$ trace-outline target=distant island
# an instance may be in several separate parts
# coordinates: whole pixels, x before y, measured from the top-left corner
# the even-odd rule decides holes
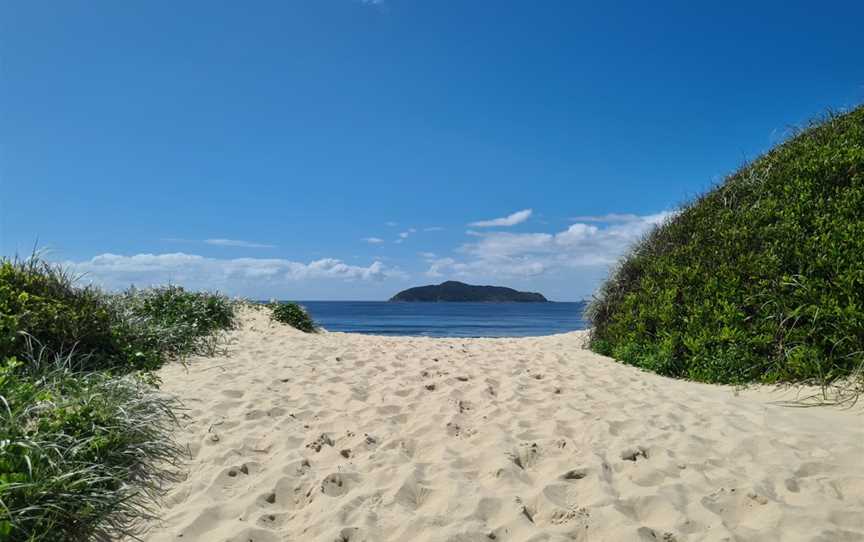
[[[549,302],[542,294],[533,292],[521,292],[507,287],[471,285],[456,281],[447,281],[437,285],[430,285],[411,288],[398,293],[388,301],[393,302]]]

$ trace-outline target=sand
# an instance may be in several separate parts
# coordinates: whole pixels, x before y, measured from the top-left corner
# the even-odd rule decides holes
[[[233,333],[228,356],[191,359],[188,370],[176,363],[161,370],[165,390],[180,397],[187,407],[177,438],[191,450],[186,479],[171,489],[145,541],[377,541],[752,540],[864,540],[864,414],[828,408],[790,408],[775,403],[784,397],[766,388],[738,392],[733,388],[666,379],[583,350],[584,332],[518,339],[470,339],[390,338],[337,333],[307,335],[269,321],[265,313],[246,311],[243,328]]]

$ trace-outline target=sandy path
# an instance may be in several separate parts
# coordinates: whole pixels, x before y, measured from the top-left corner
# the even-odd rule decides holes
[[[154,541],[361,541],[754,540],[864,540],[864,414],[826,409],[794,409],[770,404],[779,397],[760,390],[737,394],[733,389],[671,380],[648,374],[581,349],[583,333],[521,339],[470,339],[385,338],[346,334],[305,335],[283,326],[271,325],[264,314],[249,313],[243,329],[235,333],[230,357],[192,360],[188,373],[177,364],[161,370],[165,390],[180,396],[190,410],[179,437],[192,451],[188,478],[173,489],[160,513],[163,519],[144,539]]]

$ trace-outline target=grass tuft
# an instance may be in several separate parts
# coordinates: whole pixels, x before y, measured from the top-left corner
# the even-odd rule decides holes
[[[70,359],[61,359],[52,369],[44,368],[42,373],[23,376],[16,370],[21,363],[13,358],[0,367],[0,432],[3,436],[0,449],[0,540],[49,541],[103,539],[134,534],[141,520],[151,517],[150,508],[160,494],[165,481],[172,479],[183,451],[171,438],[177,401],[158,392],[144,374],[113,376],[103,372],[80,373],[70,370]]]
[[[268,305],[272,310],[271,319],[278,322],[289,325],[301,331],[309,333],[318,331],[315,323],[304,308],[295,303],[285,302],[275,302]]]

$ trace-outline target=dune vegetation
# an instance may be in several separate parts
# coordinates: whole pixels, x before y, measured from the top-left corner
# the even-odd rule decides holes
[[[26,260],[0,260],[0,540],[45,541],[104,539],[134,532],[160,493],[164,481],[170,479],[183,452],[171,438],[177,401],[159,392],[154,370],[168,361],[196,353],[213,353],[217,332],[235,326],[235,305],[218,294],[189,292],[174,286],[109,294],[92,287],[81,287],[61,268],[34,257]]]
[[[273,302],[268,305],[271,310],[271,319],[277,322],[288,325],[306,333],[316,332],[318,327],[305,309],[296,303],[290,302]]]
[[[730,176],[717,187],[688,204],[634,246],[602,286],[588,309],[593,326],[590,341],[591,350],[666,375],[716,383],[773,382],[812,382],[822,384],[852,379],[859,382],[864,358],[864,106],[843,114],[832,114],[802,130]]]

